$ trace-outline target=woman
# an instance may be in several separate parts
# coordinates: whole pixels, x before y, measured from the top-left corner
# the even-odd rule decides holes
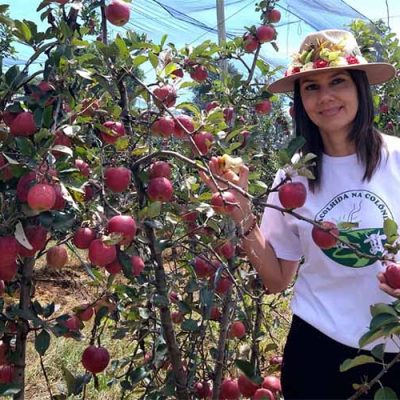
[[[395,71],[392,65],[384,63],[368,63],[362,56],[354,37],[347,31],[329,30],[314,33],[306,37],[285,76],[268,86],[272,93],[294,92],[295,130],[297,135],[305,136],[307,142],[302,150],[304,154],[311,152],[317,155],[317,165],[314,169],[315,181],[297,176],[292,180],[301,182],[307,187],[307,199],[304,206],[295,211],[312,220],[334,222],[345,236],[365,252],[375,256],[382,254],[384,241],[383,224],[385,217],[400,221],[397,190],[400,186],[400,140],[383,135],[373,127],[373,109],[370,85],[384,82],[394,77]],[[236,193],[240,206],[231,214],[234,221],[242,227],[242,244],[250,260],[270,292],[283,291],[296,277],[292,302],[293,320],[284,351],[281,381],[285,399],[342,399],[350,397],[354,391],[353,385],[369,381],[383,368],[379,365],[367,364],[342,372],[338,371],[340,364],[346,359],[370,352],[359,350],[358,340],[367,330],[371,319],[370,305],[377,303],[391,303],[398,292],[387,286],[383,275],[384,265],[369,258],[357,257],[348,247],[337,245],[334,249],[322,250],[312,241],[311,224],[267,207],[259,228],[247,198]],[[397,363],[381,380],[383,385],[391,387],[400,394],[400,369]],[[386,361],[399,351],[398,343],[389,340],[385,345]],[[238,181],[240,186],[247,190],[248,169],[243,167]],[[212,172],[221,175],[216,158],[209,163]],[[268,202],[280,206],[278,196],[275,191],[268,198]],[[275,186],[284,178],[284,172],[279,170],[275,180]],[[215,191],[215,187],[209,178],[203,174],[204,181]],[[371,399],[377,387],[364,396]],[[304,262],[299,268],[299,259],[304,256]],[[375,343],[366,348],[371,350]]]

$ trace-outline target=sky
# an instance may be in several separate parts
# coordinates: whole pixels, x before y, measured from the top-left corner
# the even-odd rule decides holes
[[[132,0],[133,10],[129,27],[138,31],[142,28],[148,34],[151,39],[158,40],[164,32],[156,32],[150,25],[146,26],[153,18],[153,24],[157,24],[157,20],[164,20],[168,18],[171,22],[168,26],[169,40],[176,43],[179,48],[187,43],[198,44],[209,37],[216,41],[214,36],[194,27],[189,33],[186,25],[168,15],[165,11],[156,6],[154,1],[148,0]],[[400,0],[345,0],[346,3],[362,14],[371,19],[382,18],[389,23],[393,31],[400,39]],[[277,28],[279,33],[278,42],[280,49],[279,53],[270,52],[274,58],[274,64],[285,64],[292,53],[296,52],[301,41],[305,34],[315,30],[295,17],[288,14],[282,17],[294,22]],[[246,25],[257,24],[258,20],[251,3],[256,3],[250,0],[247,7],[243,7],[243,3],[234,4],[226,8],[225,16],[227,29],[239,34],[238,29]],[[36,13],[36,9],[41,0],[0,0],[0,4],[10,4],[10,14],[11,18],[33,20],[43,28],[47,26],[40,21],[40,13]],[[210,26],[216,26],[216,16],[215,10],[204,11],[200,10],[190,15],[200,18]],[[26,60],[31,54],[30,50],[23,46],[18,46],[19,59]],[[196,6],[201,5],[202,1],[209,4],[211,0],[197,0]],[[168,4],[179,4],[179,0],[172,1]],[[338,6],[343,1],[337,0]],[[187,5],[187,0],[181,0]],[[265,55],[268,61],[268,54]]]

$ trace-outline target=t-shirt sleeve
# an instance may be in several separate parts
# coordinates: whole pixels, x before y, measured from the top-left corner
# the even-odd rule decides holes
[[[265,238],[270,244],[274,250],[277,258],[292,261],[297,261],[302,257],[303,253],[297,229],[295,217],[283,213],[278,210],[269,207],[265,207],[261,223],[260,228]],[[278,196],[278,192],[270,192],[266,203],[281,206]],[[273,187],[277,185],[284,177],[283,171],[279,170],[273,183]]]

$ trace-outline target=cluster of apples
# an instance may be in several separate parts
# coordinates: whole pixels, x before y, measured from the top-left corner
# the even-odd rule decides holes
[[[238,400],[241,398],[250,398],[253,400],[275,400],[281,391],[281,385],[280,380],[278,377],[271,375],[265,377],[262,384],[258,385],[255,383],[245,375],[241,374],[237,379],[230,378],[226,378],[222,381],[219,395],[219,399],[226,400]],[[196,398],[203,399],[210,399],[212,395],[212,385],[206,381],[199,381],[194,384],[194,393]]]
[[[265,14],[265,18],[266,24],[260,25],[254,30],[256,31],[246,32],[243,37],[243,49],[248,53],[253,53],[261,44],[272,41],[276,38],[276,29],[270,24],[280,22],[281,14],[277,9],[269,9]]]

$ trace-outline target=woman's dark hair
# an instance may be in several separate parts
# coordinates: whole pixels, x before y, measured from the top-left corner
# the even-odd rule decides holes
[[[358,111],[355,118],[349,138],[355,145],[358,159],[362,162],[365,167],[365,172],[362,180],[370,180],[381,160],[381,151],[383,143],[382,137],[379,131],[373,126],[374,110],[372,96],[368,80],[364,71],[358,70],[348,70],[349,73],[356,86],[358,97]],[[311,152],[317,156],[316,162],[316,166],[311,168],[316,180],[309,180],[309,186],[312,191],[319,188],[322,169],[322,164],[323,142],[318,128],[311,120],[304,109],[300,93],[300,87],[299,80],[296,80],[294,88],[294,98],[295,130],[296,136],[302,136],[306,139],[306,143],[301,150],[303,154]]]

